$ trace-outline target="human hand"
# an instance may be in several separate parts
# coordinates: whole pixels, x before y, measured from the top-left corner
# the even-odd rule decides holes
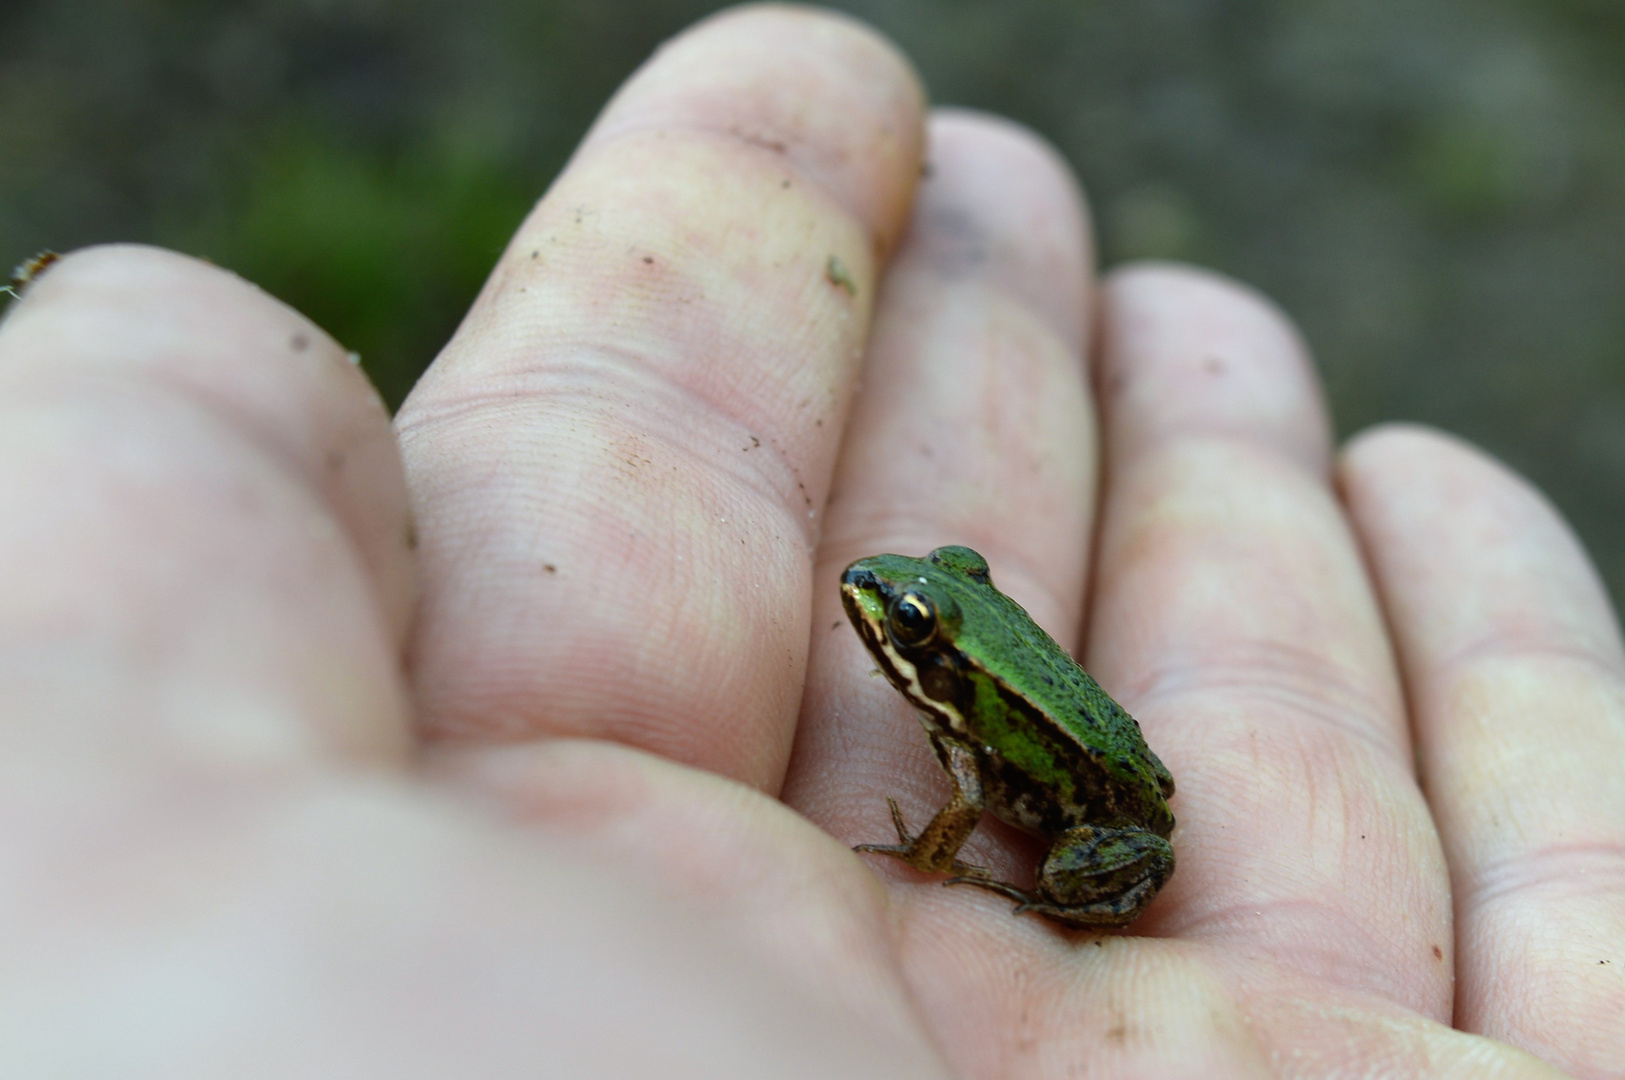
[[[1312,370],[1280,315],[1239,287],[1178,267],[1131,267],[1094,286],[1083,211],[1063,166],[1032,138],[987,118],[940,116],[917,200],[923,101],[905,65],[874,37],[832,17],[768,9],[723,15],[666,49],[623,90],[517,237],[463,327],[399,416],[405,468],[375,395],[320,330],[228,274],[158,251],[104,248],[71,256],[37,282],[0,331],[0,692],[8,814],[5,1075],[1101,1076],[1554,1075],[1509,1042],[1582,1076],[1615,1076],[1625,1058],[1621,647],[1605,598],[1582,554],[1537,494],[1466,446],[1412,429],[1367,434],[1334,460]],[[1136,716],[1178,780],[1177,875],[1128,937],[1067,933],[978,890],[952,889],[846,847],[887,837],[886,795],[923,821],[947,791],[907,705],[879,679],[839,612],[833,580],[851,557],[975,545],[1005,588],[1069,646]],[[1004,877],[1031,873],[1032,842],[988,823],[967,850]]]

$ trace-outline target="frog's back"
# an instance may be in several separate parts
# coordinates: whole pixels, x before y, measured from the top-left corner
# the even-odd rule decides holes
[[[1007,638],[1002,647],[981,647],[974,650],[978,666],[1004,685],[1020,686],[1036,707],[1051,719],[1082,747],[1105,755],[1102,763],[1119,783],[1148,782],[1163,799],[1173,794],[1174,782],[1170,772],[1149,748],[1137,721],[1120,705],[1014,601],[990,584],[964,590],[959,600],[964,619],[961,634],[979,638],[997,634]],[[983,639],[977,645],[992,645]]]

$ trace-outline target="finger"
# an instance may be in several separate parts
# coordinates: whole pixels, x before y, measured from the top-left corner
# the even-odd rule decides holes
[[[874,665],[841,614],[837,579],[851,560],[889,550],[918,556],[943,543],[969,544],[988,557],[995,580],[1065,644],[1074,636],[1082,601],[1094,481],[1094,432],[1082,352],[1089,298],[1090,243],[1079,195],[1064,164],[1047,146],[1007,122],[950,112],[931,124],[931,175],[921,188],[911,228],[883,289],[863,387],[844,446],[815,576],[813,660],[786,800],[842,839],[888,840],[883,796],[897,795],[911,820],[921,823],[944,803],[948,786],[908,705],[884,680],[869,678]],[[968,903],[963,891],[952,898],[933,881],[927,888],[933,901]]]
[[[1364,436],[1351,445],[1341,465],[1344,489],[1390,616],[1412,704],[1423,778],[1442,836],[1454,886],[1457,948],[1456,1020],[1462,1027],[1516,1043],[1581,1076],[1613,1076],[1625,1053],[1625,819],[1625,652],[1605,593],[1582,549],[1549,505],[1520,479],[1455,439],[1416,429],[1390,428]]]
[[[409,744],[399,655],[414,596],[404,480],[382,401],[339,347],[301,316],[241,280],[203,263],[153,249],[113,246],[70,255],[34,283],[0,328],[0,708],[9,764],[56,752],[131,770],[143,764],[258,767],[308,762],[316,752],[363,758],[400,758]]]
[[[1315,378],[1296,336],[1272,307],[1236,285],[1193,270],[1150,266],[1118,272],[1103,293],[1102,401],[1109,469],[1087,664],[1138,718],[1177,779],[1177,872],[1143,928],[1232,945],[1342,986],[1373,992],[1437,1018],[1449,1016],[1449,915],[1442,859],[1411,770],[1401,697],[1382,623],[1357,551],[1328,484],[1329,433]]]
[[[573,734],[613,738],[769,788],[777,786],[788,750],[804,670],[811,549],[867,326],[877,264],[900,229],[918,169],[921,93],[903,59],[877,37],[844,18],[795,9],[749,8],[717,17],[666,46],[616,97],[563,174],[522,227],[463,327],[403,409],[399,419],[423,541],[425,601],[414,651],[415,677],[430,732],[508,736]]]

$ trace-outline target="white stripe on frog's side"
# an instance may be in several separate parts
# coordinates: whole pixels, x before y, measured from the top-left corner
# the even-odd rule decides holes
[[[936,700],[926,695],[921,684],[917,667],[899,654],[882,628],[876,628],[871,625],[869,629],[891,668],[907,684],[900,688],[912,703],[946,725],[947,731],[960,736],[968,736],[968,727],[962,714],[952,704]]]

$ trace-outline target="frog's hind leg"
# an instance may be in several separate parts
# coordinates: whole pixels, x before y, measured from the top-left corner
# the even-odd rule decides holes
[[[1016,913],[1032,912],[1072,927],[1119,928],[1135,920],[1174,872],[1174,850],[1164,837],[1139,827],[1116,828],[1086,825],[1068,830],[1058,838],[1040,864],[1036,889],[1032,891],[970,875],[953,878],[947,884],[972,884],[1000,894],[1017,902]]]
[[[1125,927],[1139,916],[1160,889],[1161,882],[1154,879],[1146,879],[1137,883],[1120,895],[1094,902],[1077,904],[1061,904],[1035,897],[1020,902],[1014,910],[1015,914],[1032,912],[1071,927],[1113,929]]]
[[[1024,908],[1072,926],[1123,927],[1137,917],[1174,873],[1174,852],[1167,838],[1143,828],[1082,825],[1069,830],[1057,839],[1039,867],[1037,898]]]
[[[896,800],[887,798],[899,841],[897,845],[861,844],[854,851],[889,855],[922,872],[948,872],[974,879],[987,877],[987,870],[958,862],[956,855],[965,841],[974,830],[984,812],[985,797],[980,774],[973,752],[967,747],[945,739],[939,741],[938,750],[954,784],[953,794],[949,801],[918,834],[911,837]]]

